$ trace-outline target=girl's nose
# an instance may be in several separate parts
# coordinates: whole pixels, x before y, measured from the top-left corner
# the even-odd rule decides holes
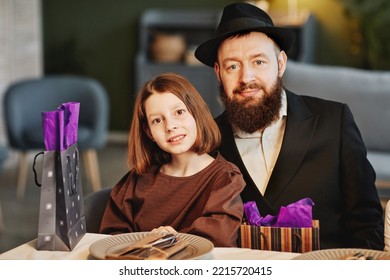
[[[166,123],[166,131],[169,131],[167,132],[171,131],[176,130],[178,127],[176,123],[172,120],[168,120],[167,118]]]

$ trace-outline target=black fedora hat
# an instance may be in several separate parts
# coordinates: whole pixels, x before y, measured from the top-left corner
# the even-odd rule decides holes
[[[291,30],[279,27],[275,27],[272,20],[268,14],[256,6],[246,3],[236,3],[227,6],[224,8],[220,22],[215,33],[215,37],[205,42],[198,46],[195,52],[195,56],[198,60],[207,65],[213,67],[216,60],[218,48],[221,42],[232,35],[242,32],[249,31],[258,31],[266,34],[276,42],[281,49],[287,52],[292,45],[295,37],[293,32]]]

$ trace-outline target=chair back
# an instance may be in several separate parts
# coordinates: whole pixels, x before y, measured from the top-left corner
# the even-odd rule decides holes
[[[5,146],[0,145],[0,174],[2,171],[3,165],[6,160],[8,157],[8,151]]]
[[[88,194],[84,199],[84,213],[85,215],[87,232],[92,233],[99,233],[102,218],[107,204],[109,200],[112,188],[104,188],[102,190]]]
[[[7,128],[9,146],[15,149],[26,151],[34,149],[43,149],[43,136],[41,112],[54,110],[63,103],[68,102],[80,102],[80,108],[78,138],[78,146],[80,150],[90,148],[97,149],[102,147],[106,142],[109,114],[109,101],[106,91],[100,83],[92,78],[62,75],[54,75],[41,78],[37,78],[19,81],[11,85],[6,91],[4,97],[4,107],[6,130]]]

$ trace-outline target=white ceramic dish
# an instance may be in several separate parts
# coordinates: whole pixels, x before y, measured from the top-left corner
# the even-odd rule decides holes
[[[342,260],[348,258],[346,257],[351,257],[357,253],[360,253],[364,255],[364,257],[370,257],[375,260],[376,259],[386,257],[390,257],[390,253],[388,252],[373,250],[354,248],[342,248],[338,249],[333,249],[319,250],[305,253],[301,255],[294,258],[294,260]]]

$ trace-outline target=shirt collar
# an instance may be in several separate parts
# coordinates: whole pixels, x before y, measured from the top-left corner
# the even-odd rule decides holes
[[[287,116],[287,101],[286,94],[285,90],[282,90],[281,97],[282,97],[281,106],[279,113],[279,117],[277,121],[273,122],[269,127],[271,127],[282,120],[282,118]],[[242,131],[236,127],[233,126],[234,135],[235,137],[244,138],[259,138],[262,136],[262,132],[261,131],[257,131],[253,133],[247,133]]]

